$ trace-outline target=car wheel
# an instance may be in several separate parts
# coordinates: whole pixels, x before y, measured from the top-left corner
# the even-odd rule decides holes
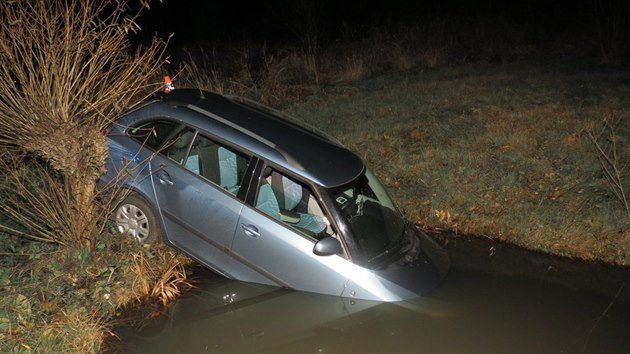
[[[145,199],[133,193],[125,198],[115,210],[114,215],[114,222],[116,230],[122,234],[133,238],[142,243],[154,243],[162,240],[162,229],[157,214]]]

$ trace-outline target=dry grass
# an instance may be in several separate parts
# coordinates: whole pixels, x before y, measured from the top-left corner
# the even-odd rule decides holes
[[[37,351],[50,352],[57,350],[68,351],[78,353],[100,353],[103,345],[105,335],[111,332],[106,319],[97,317],[99,315],[86,315],[82,310],[74,310],[70,312],[61,311],[59,318],[54,319],[50,326],[44,332],[42,337],[46,340],[55,341],[57,345],[51,345],[51,343],[41,343]]]
[[[176,255],[165,249],[159,248],[150,253],[144,252],[135,252],[131,256],[130,272],[134,275],[133,286],[133,293],[138,301],[149,299],[160,301],[165,308],[181,295],[183,288],[189,288],[192,286],[188,280],[184,266],[189,260],[185,257],[181,255]],[[157,261],[150,262],[150,258],[158,257]]]
[[[18,341],[7,341],[0,344],[0,348],[6,353],[100,353],[104,340],[104,333],[109,333],[110,330],[103,319],[94,318],[80,311],[76,311],[69,313],[62,311],[57,318],[52,319],[48,326],[31,329],[28,337],[23,337]],[[0,340],[3,336],[0,332]]]
[[[367,38],[350,42],[345,42],[322,48],[310,41],[303,47],[270,47],[265,44],[257,45],[246,43],[241,46],[219,47],[204,45],[184,49],[174,57],[178,66],[177,85],[184,87],[197,87],[220,93],[236,94],[249,97],[267,104],[277,105],[303,98],[317,90],[319,86],[342,81],[353,81],[388,72],[406,71],[418,66],[438,67],[446,63],[446,50],[442,47],[436,50],[430,49],[419,43],[424,34],[421,29],[405,27],[394,33],[378,30]]]
[[[208,49],[201,47],[185,50],[179,57],[179,74],[176,78],[175,86],[200,88],[224,94],[236,94],[252,98],[261,102],[272,104],[282,101],[299,99],[307,95],[318,80],[318,72],[313,54],[299,50],[278,53],[270,51],[266,45],[235,48],[228,48],[223,51]]]

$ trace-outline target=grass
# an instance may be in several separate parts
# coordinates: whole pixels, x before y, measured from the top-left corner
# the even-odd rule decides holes
[[[531,62],[479,64],[415,71],[326,86],[306,100],[291,104],[286,111],[336,136],[350,148],[361,155],[388,186],[398,203],[411,219],[430,229],[449,229],[458,233],[484,236],[559,255],[630,266],[630,226],[624,210],[609,188],[595,148],[586,133],[606,120],[618,120],[620,161],[627,161],[629,155],[630,71],[612,71],[585,63]]]

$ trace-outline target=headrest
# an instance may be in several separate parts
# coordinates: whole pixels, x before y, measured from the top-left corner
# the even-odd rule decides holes
[[[192,140],[194,133],[190,131],[187,131],[178,138],[173,145],[176,148],[182,149],[188,146]]]

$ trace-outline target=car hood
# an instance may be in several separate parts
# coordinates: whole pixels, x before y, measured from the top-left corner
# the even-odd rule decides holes
[[[406,244],[400,248],[399,252],[387,262],[383,263],[376,269],[370,269],[360,266],[356,266],[342,296],[353,297],[381,301],[394,301],[409,300],[426,294],[438,285],[447,274],[450,268],[450,260],[445,250],[425,234],[412,225],[408,225],[405,231]],[[375,282],[366,274],[374,274],[379,280]],[[373,281],[363,281],[369,278]]]

